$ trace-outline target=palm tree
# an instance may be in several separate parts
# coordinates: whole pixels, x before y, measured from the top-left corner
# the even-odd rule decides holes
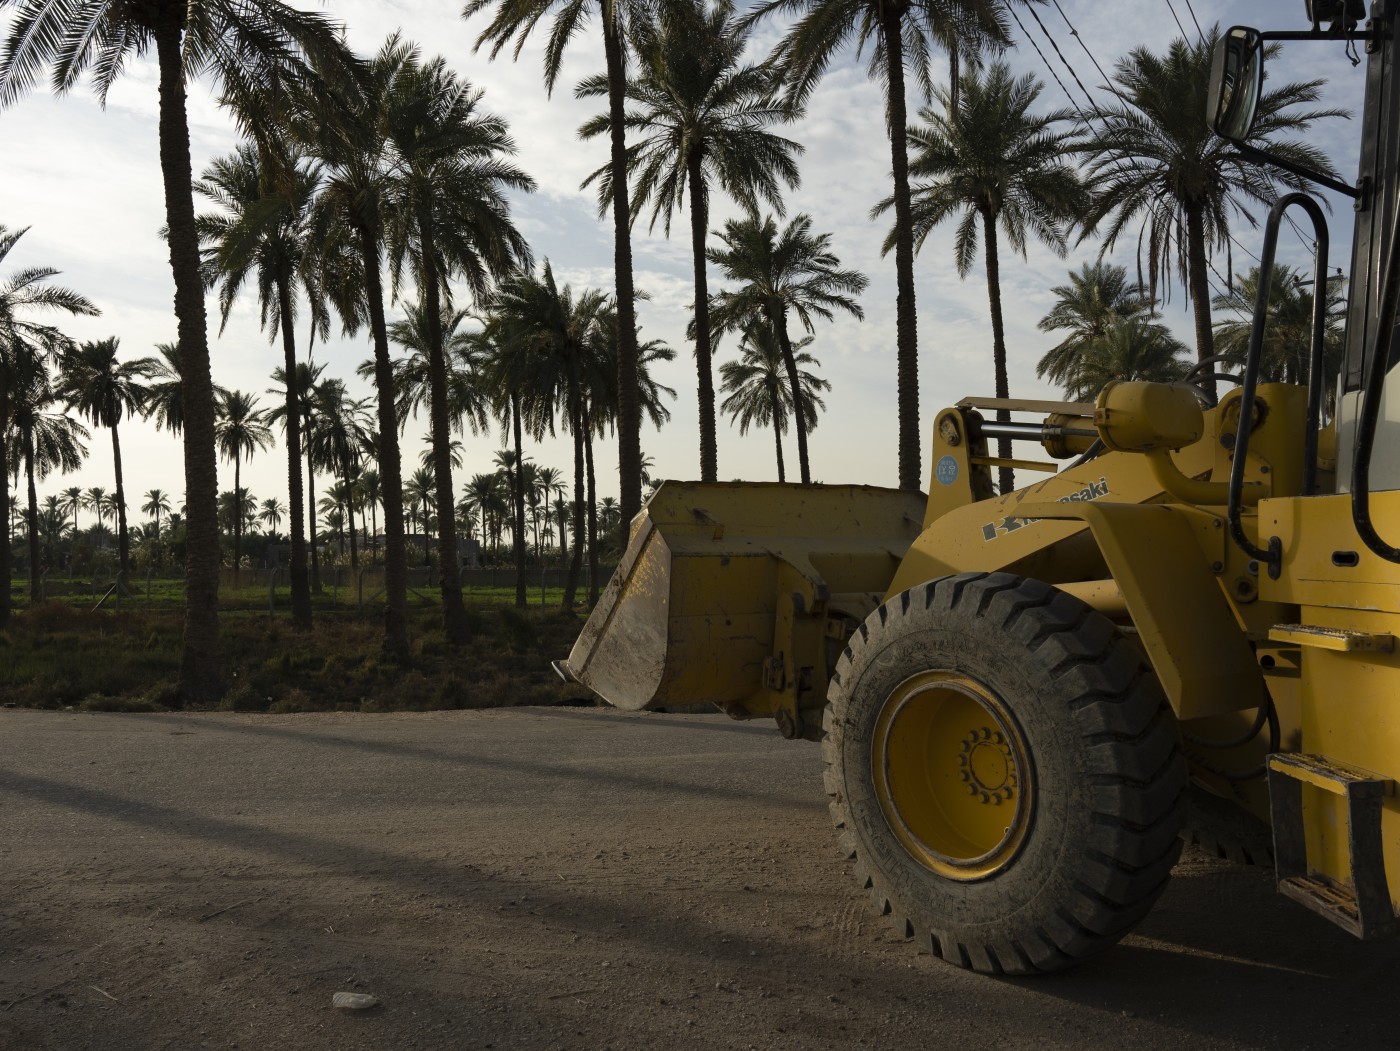
[[[582,567],[585,487],[585,441],[589,429],[585,422],[584,362],[590,351],[589,329],[607,301],[598,290],[585,290],[576,297],[570,286],[558,287],[548,259],[540,276],[522,271],[499,285],[487,302],[492,325],[487,329],[494,349],[488,369],[492,387],[499,393],[497,416],[513,428],[516,469],[523,462],[522,435],[525,419],[535,439],[554,433],[556,412],[562,413],[574,441],[574,551],[563,595],[564,608],[572,608]],[[517,561],[517,607],[526,604],[524,553],[524,489],[518,475],[510,487],[515,511],[513,529]]]
[[[406,551],[404,533],[402,464],[398,435],[395,391],[384,308],[382,262],[393,187],[389,169],[393,152],[389,129],[393,83],[413,55],[412,48],[391,35],[373,59],[352,92],[309,92],[297,117],[297,136],[322,163],[324,182],[312,213],[312,232],[325,273],[322,286],[340,316],[347,335],[368,324],[374,349],[379,468],[383,477],[385,525],[385,610],[383,652],[388,661],[408,664]]]
[[[532,192],[535,182],[508,159],[516,152],[505,121],[481,107],[482,93],[452,73],[440,56],[424,64],[415,48],[403,60],[389,87],[387,131],[393,147],[391,177],[395,205],[388,224],[388,245],[395,278],[405,259],[413,272],[422,302],[431,428],[432,469],[436,482],[440,584],[445,634],[450,643],[465,642],[470,634],[461,595],[453,504],[452,466],[448,449],[451,410],[443,317],[443,294],[451,277],[460,275],[477,298],[486,293],[488,282],[529,261],[528,245],[510,219],[506,190]]]
[[[142,408],[144,420],[154,419],[158,430],[166,430],[177,436],[184,432],[184,389],[181,360],[177,345],[168,343],[160,343],[155,346],[159,357],[146,359],[151,362],[147,386],[147,395]],[[215,400],[224,393],[224,389],[217,384],[212,384]]]
[[[1314,292],[1302,284],[1299,273],[1285,264],[1277,264],[1272,270],[1261,360],[1263,374],[1278,382],[1306,384],[1309,378]],[[1242,362],[1247,354],[1259,281],[1259,268],[1253,268],[1213,301],[1217,310],[1236,312],[1236,318],[1216,323],[1214,331],[1216,351]],[[1342,360],[1346,299],[1343,280],[1339,277],[1326,282],[1322,371],[1322,388],[1330,406]]]
[[[615,368],[611,365],[617,342],[613,333],[618,317],[609,302],[604,302],[585,330],[586,349],[582,358],[580,419],[584,429],[584,452],[587,492],[586,498],[589,577],[589,605],[596,605],[599,589],[597,499],[592,437],[604,435],[616,420]],[[652,363],[674,360],[675,352],[661,340],[650,340],[638,347],[638,394],[643,415],[659,430],[671,416],[662,399],[676,397],[674,390],[657,382],[651,375]],[[644,454],[638,464],[643,486],[649,483],[650,458]]]
[[[129,574],[129,544],[126,519],[122,461],[118,427],[124,415],[133,418],[143,407],[146,389],[143,381],[149,377],[154,363],[149,357],[120,363],[117,358],[119,342],[115,337],[99,341],[86,342],[64,354],[60,363],[61,377],[59,394],[70,407],[95,425],[109,428],[111,432],[116,487],[119,569],[121,576]]]
[[[25,376],[12,392],[10,415],[5,428],[11,431],[11,459],[5,468],[17,474],[22,464],[27,479],[28,495],[27,523],[31,601],[37,602],[41,600],[39,537],[39,516],[36,481],[42,480],[55,470],[66,473],[80,468],[87,451],[83,441],[89,437],[88,429],[65,413],[45,411],[58,400],[45,370],[39,369]]]
[[[62,505],[73,517],[72,533],[76,536],[78,532],[78,513],[83,503],[83,490],[79,487],[73,486],[62,491]]]
[[[1171,382],[1185,378],[1189,365],[1183,358],[1189,349],[1173,336],[1167,328],[1146,315],[1112,319],[1100,337],[1080,345],[1074,362],[1061,381],[1069,400],[1092,400],[1107,382],[1114,380],[1141,380]]]
[[[858,50],[871,45],[869,75],[885,86],[885,116],[891,148],[892,200],[895,216],[896,309],[899,439],[899,485],[904,489],[917,492],[923,486],[919,413],[918,353],[913,265],[914,243],[906,136],[907,114],[905,79],[906,64],[927,93],[932,81],[929,68],[931,44],[970,59],[1010,43],[1002,0],[765,0],[749,18],[755,19],[771,14],[797,16],[774,57],[784,68],[793,101],[805,102],[837,52],[854,40]],[[797,425],[800,454],[803,440],[800,418]]]
[[[143,513],[154,516],[156,536],[158,539],[160,531],[160,517],[162,513],[169,515],[172,509],[170,498],[164,491],[158,488],[153,488],[145,494],[146,501],[141,508]]]
[[[479,541],[482,552],[485,551],[490,531],[488,527],[488,518],[499,498],[501,480],[497,473],[476,473],[464,488],[464,499],[480,516],[481,529]]]
[[[314,409],[310,415],[311,425],[308,432],[309,451],[317,464],[339,474],[340,483],[346,487],[346,496],[342,502],[346,507],[347,525],[350,531],[351,568],[358,568],[358,549],[353,510],[349,505],[355,480],[359,473],[363,450],[368,437],[369,420],[366,402],[351,398],[343,381],[332,378],[317,384],[314,390]],[[386,505],[386,532],[389,512]]]
[[[1062,341],[1044,354],[1036,366],[1036,376],[1063,385],[1076,368],[1085,347],[1103,338],[1112,324],[1120,319],[1134,317],[1151,309],[1150,301],[1139,287],[1129,286],[1125,267],[1098,262],[1084,264],[1078,273],[1069,272],[1069,285],[1056,286],[1050,290],[1057,297],[1055,304],[1037,324],[1040,331],[1069,333]]]
[[[608,86],[612,207],[614,238],[615,299],[618,316],[617,381],[620,502],[625,519],[630,520],[641,507],[639,356],[630,234],[632,211],[629,199],[625,133],[626,41],[630,24],[652,16],[653,7],[639,0],[466,0],[462,17],[470,18],[495,6],[495,14],[476,40],[477,49],[489,41],[493,59],[514,39],[517,58],[532,30],[548,15],[554,15],[544,54],[544,78],[547,91],[551,96],[562,66],[564,49],[589,16],[596,16],[601,26]]]
[[[311,316],[312,338],[329,336],[329,321],[319,286],[320,272],[311,259],[308,216],[320,177],[317,165],[280,143],[258,147],[245,142],[231,155],[214,160],[194,189],[221,209],[218,213],[197,216],[196,225],[204,253],[206,283],[220,289],[221,334],[243,286],[251,278],[256,284],[261,322],[272,340],[281,335],[284,375],[294,374],[297,366],[294,327],[299,298],[304,298]],[[303,502],[301,464],[304,426],[294,390],[285,389],[281,416],[287,445],[288,488],[291,512],[289,574],[294,627],[309,631],[312,618],[306,546],[306,516]]]
[[[287,514],[287,506],[275,497],[264,499],[258,514],[259,521],[268,527],[269,536],[275,536],[282,522]]]
[[[260,450],[271,446],[273,440],[266,413],[258,408],[253,395],[236,390],[228,392],[219,399],[215,434],[221,456],[233,463],[235,470],[234,492],[242,496],[245,492],[241,485],[241,463]],[[244,514],[234,515],[234,579],[235,587],[241,583],[241,543]]]
[[[107,503],[107,494],[104,487],[90,487],[84,494],[84,506],[95,513],[98,517],[98,523],[99,529],[103,524],[103,519]]]
[[[1161,57],[1140,46],[1118,62],[1111,87],[1115,101],[1094,110],[1097,127],[1084,147],[1090,158],[1084,178],[1096,190],[1093,203],[1082,219],[1081,242],[1104,226],[1101,254],[1111,251],[1120,236],[1136,227],[1138,244],[1146,248],[1149,292],[1155,300],[1159,282],[1169,293],[1173,274],[1186,283],[1193,304],[1198,362],[1214,355],[1210,310],[1209,259],[1216,250],[1228,247],[1232,217],[1242,217],[1252,225],[1247,204],[1270,204],[1286,188],[1302,188],[1304,178],[1244,158],[1202,120],[1219,26],[1212,26],[1196,45],[1178,37]],[[1343,111],[1315,109],[1324,80],[1289,83],[1261,94],[1250,144],[1298,165],[1332,175],[1336,172],[1322,149],[1301,139],[1286,137],[1306,132],[1314,121]]]
[[[299,361],[291,372],[280,366],[274,369],[271,378],[278,386],[266,392],[281,396],[283,400],[268,411],[268,423],[281,422],[285,433],[290,428],[288,406],[292,402],[299,421],[306,464],[306,499],[303,505],[308,517],[307,535],[310,540],[310,589],[319,595],[322,591],[320,572],[319,545],[313,541],[316,536],[315,461],[312,448],[311,437],[314,426],[315,391],[326,366]],[[293,382],[289,385],[286,378],[290,375]]]
[[[782,214],[782,184],[795,188],[800,178],[795,158],[802,145],[767,130],[770,126],[799,119],[802,110],[778,105],[773,98],[779,82],[771,65],[740,62],[752,30],[737,19],[731,0],[718,0],[708,9],[705,0],[678,0],[664,8],[662,18],[633,24],[638,71],[626,87],[626,129],[641,138],[628,149],[628,169],[637,182],[631,200],[633,223],[649,201],[652,205],[651,230],[660,219],[669,238],[673,216],[688,194],[695,287],[694,324],[700,427],[701,479],[709,482],[717,479],[717,449],[705,245],[712,183],[752,212],[764,201]],[[597,180],[600,215],[606,213],[612,198],[611,166],[603,166],[589,176],[584,185]],[[609,89],[606,75],[586,79],[575,92],[581,97],[604,97]],[[611,131],[610,114],[604,113],[584,124],[579,134],[586,139]]]
[[[378,507],[382,499],[382,478],[379,472],[373,469],[364,469],[356,481],[357,494],[362,508],[368,510],[371,520],[370,537],[378,536]]]
[[[960,215],[953,245],[958,273],[965,278],[975,258],[980,237],[984,253],[992,327],[996,398],[1009,398],[1000,280],[998,226],[1015,252],[1025,257],[1028,232],[1062,257],[1067,249],[1066,227],[1087,208],[1088,197],[1068,156],[1076,148],[1069,131],[1057,128],[1071,117],[1066,110],[1037,116],[1030,112],[1042,89],[1033,75],[1014,79],[1005,63],[994,62],[984,75],[972,68],[962,75],[956,109],[947,90],[934,89],[942,111],[927,106],[920,111],[921,124],[908,130],[915,155],[909,170],[917,182],[912,191],[912,220],[916,249],[921,249],[931,231],[948,218]],[[999,490],[1009,492],[1015,487],[1012,468],[1004,464],[999,469]],[[999,457],[1010,459],[1010,439],[999,439]],[[891,248],[897,235],[892,231],[884,247]],[[1006,410],[998,409],[998,420],[1010,419]]]
[[[712,307],[712,318],[718,331],[742,331],[759,317],[772,327],[785,364],[790,392],[801,389],[801,382],[788,328],[788,313],[795,314],[807,333],[814,333],[814,318],[830,320],[839,309],[863,320],[863,312],[854,298],[869,284],[864,275],[854,270],[839,270],[839,259],[830,250],[830,234],[813,235],[809,215],[799,214],[780,231],[772,217],[729,220],[720,235],[724,247],[709,250],[709,259],[721,267],[727,280],[741,283],[739,288],[720,293]],[[806,436],[810,428],[805,418],[802,398],[792,402],[802,484],[811,483]]]
[[[67,347],[69,342],[58,330],[31,318],[31,312],[56,310],[75,315],[97,315],[98,309],[76,292],[48,283],[60,272],[50,267],[28,267],[0,280],[0,508],[8,507],[10,499],[9,475],[5,467],[12,459],[8,449],[8,425],[13,409],[13,393],[19,386],[23,375],[33,369],[39,361],[57,354]],[[12,555],[9,529],[0,530],[0,628],[9,622],[11,610]],[[0,224],[0,263],[4,262],[28,228],[11,230]]]
[[[758,321],[745,331],[740,344],[741,358],[720,365],[721,389],[727,396],[722,405],[732,421],[738,423],[741,436],[746,434],[750,426],[771,426],[774,431],[779,483],[786,480],[781,438],[792,410],[793,396],[783,355],[771,327],[763,321]],[[830,383],[807,370],[820,366],[820,362],[803,349],[813,341],[811,336],[793,345],[794,360],[798,367],[804,422],[809,428],[815,426],[817,412],[825,407],[819,392],[830,389]]]
[[[216,94],[234,109],[242,121],[261,133],[279,109],[290,81],[310,76],[309,61],[325,79],[335,79],[352,64],[335,24],[318,14],[301,11],[276,0],[154,0],[138,3],[74,3],[69,0],[0,0],[0,9],[16,8],[0,53],[0,106],[11,104],[32,87],[47,66],[55,92],[67,92],[89,71],[99,97],[104,103],[111,85],[135,56],[155,52],[159,73],[159,144],[166,210],[166,235],[174,284],[184,403],[187,551],[186,617],[180,685],[186,701],[215,699],[223,692],[218,655],[219,536],[217,528],[214,405],[197,234],[195,229],[186,98],[187,80],[203,75],[216,82]]]

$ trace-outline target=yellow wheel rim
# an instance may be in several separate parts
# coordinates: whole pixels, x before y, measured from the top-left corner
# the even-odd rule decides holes
[[[968,882],[989,877],[1010,864],[1028,833],[1035,783],[1024,738],[1007,707],[981,683],[951,672],[928,671],[905,680],[891,694],[878,715],[872,748],[872,766],[877,797],[889,827],[907,851],[936,874]]]

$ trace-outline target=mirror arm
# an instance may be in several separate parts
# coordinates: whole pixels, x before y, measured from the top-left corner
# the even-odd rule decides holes
[[[1257,163],[1268,164],[1316,183],[1326,188],[1359,201],[1362,196],[1362,188],[1353,186],[1276,156],[1268,152],[1236,141],[1234,146],[1239,155],[1245,159]]]
[[[1335,32],[1303,30],[1295,31],[1264,31],[1259,33],[1260,42],[1283,41],[1349,41],[1370,43],[1374,41],[1379,42],[1383,37],[1380,29],[1369,29],[1346,32]]]

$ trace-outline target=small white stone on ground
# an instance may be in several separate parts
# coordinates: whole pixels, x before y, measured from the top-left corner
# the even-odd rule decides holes
[[[333,1007],[347,1011],[360,1011],[369,1009],[379,1005],[379,999],[371,994],[355,992],[336,992],[333,996]]]

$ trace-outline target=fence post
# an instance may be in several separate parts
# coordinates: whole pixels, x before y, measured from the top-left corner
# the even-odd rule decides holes
[[[357,611],[362,614],[363,612],[363,578],[366,567],[360,567],[356,575],[357,593]]]
[[[269,569],[269,587],[268,591],[269,609],[269,616],[272,617],[275,612],[275,589],[277,577],[279,569]]]

